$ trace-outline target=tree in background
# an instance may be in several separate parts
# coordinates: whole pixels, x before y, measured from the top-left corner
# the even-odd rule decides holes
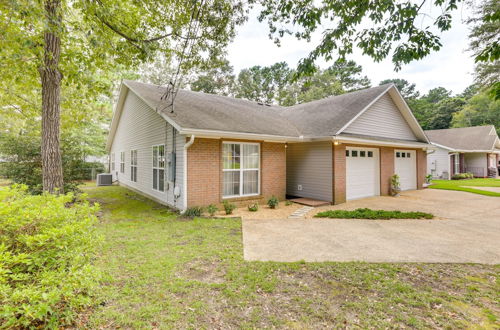
[[[292,76],[294,71],[284,62],[279,62],[269,66],[254,66],[250,68],[241,70],[237,77],[234,89],[234,95],[239,98],[243,98],[265,103],[282,105],[286,96],[286,90],[291,82]]]
[[[223,56],[225,47],[234,36],[234,27],[245,20],[243,4],[227,0],[209,0],[202,2],[148,0],[144,2],[110,0],[102,1],[80,1],[46,0],[39,2],[21,0],[0,3],[0,12],[2,36],[0,43],[1,74],[3,87],[0,91],[1,107],[20,108],[21,101],[12,101],[30,96],[29,100],[34,100],[41,111],[41,153],[43,189],[50,192],[63,191],[63,173],[60,146],[61,91],[68,86],[79,87],[87,83],[94,88],[88,90],[96,93],[99,89],[99,76],[117,65],[132,67],[149,60],[159,53],[171,58],[177,58],[180,63],[179,69],[186,71],[193,67],[209,66],[214,60]],[[9,96],[6,104],[4,94]]]
[[[233,68],[227,60],[223,60],[218,66],[211,69],[198,75],[190,84],[190,88],[194,91],[198,91],[211,94],[215,94],[227,96],[232,96],[234,88],[235,81],[235,77],[233,73]]]
[[[343,90],[346,92],[349,92],[362,89],[371,87],[371,82],[367,76],[362,74],[362,67],[352,60],[347,61],[337,61],[331,66],[327,70],[335,76],[337,80],[341,82]]]
[[[475,15],[466,22],[472,26],[469,36],[470,42],[470,49],[474,54],[476,63],[475,74],[476,83],[485,88],[489,88],[491,95],[497,99],[500,99],[500,2],[497,0],[486,0],[479,3],[478,9],[476,7]]]
[[[488,95],[492,92],[488,90],[484,90],[479,93],[471,97],[463,107],[464,108],[453,114],[452,125],[454,127],[462,127],[488,125],[495,125],[498,134],[500,135],[500,100],[493,99]]]
[[[395,78],[397,79],[387,79],[383,80],[378,84],[381,85],[392,83],[394,84],[401,94],[406,100],[407,101],[412,100],[418,98],[420,94],[416,89],[416,85],[413,83],[408,82],[407,80],[403,79]]]

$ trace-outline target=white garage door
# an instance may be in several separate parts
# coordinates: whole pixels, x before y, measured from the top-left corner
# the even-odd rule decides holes
[[[346,197],[348,200],[380,195],[380,182],[379,159],[379,150],[374,148],[346,147]]]
[[[416,161],[416,150],[395,150],[395,173],[399,175],[400,179],[401,190],[412,190],[417,189],[417,184]]]

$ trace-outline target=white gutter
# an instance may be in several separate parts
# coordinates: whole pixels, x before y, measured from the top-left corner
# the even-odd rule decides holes
[[[187,200],[188,196],[187,181],[188,169],[187,171],[188,166],[187,159],[187,149],[194,143],[195,139],[195,135],[191,135],[190,140],[186,143],[184,144],[183,153],[183,159],[184,163],[183,170],[183,185],[184,195],[183,206],[181,210],[181,211],[185,211],[187,208]]]
[[[179,134],[186,135],[196,135],[197,137],[218,138],[249,139],[247,140],[259,140],[279,142],[303,142],[305,137],[270,135],[253,133],[233,132],[229,131],[213,130],[198,129],[188,128],[182,128],[179,130]]]
[[[367,145],[377,145],[397,147],[402,147],[432,150],[436,149],[432,144],[422,143],[412,143],[396,142],[382,141],[366,139],[361,138],[349,137],[344,137],[334,136],[332,140],[335,143],[357,143]]]

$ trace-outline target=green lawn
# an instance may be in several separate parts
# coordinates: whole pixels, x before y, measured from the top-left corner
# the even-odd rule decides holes
[[[432,180],[433,185],[429,186],[429,188],[436,189],[451,190],[462,191],[489,196],[500,197],[500,193],[472,188],[468,187],[500,187],[500,179],[471,179],[469,180]]]
[[[498,302],[500,285],[499,266],[455,264],[324,263],[303,263],[245,262],[242,256],[241,220],[196,219],[192,220],[179,218],[163,207],[122,188],[114,187],[84,187],[90,198],[103,204],[99,229],[105,237],[102,252],[96,262],[106,275],[98,301],[103,301],[98,307],[81,315],[78,326],[93,328],[309,328],[333,327],[390,328],[410,327],[419,328],[464,328],[476,326],[493,328],[498,325],[500,313]]]

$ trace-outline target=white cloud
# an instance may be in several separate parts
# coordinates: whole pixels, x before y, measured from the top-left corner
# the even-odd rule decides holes
[[[441,86],[451,90],[455,93],[459,93],[472,83],[474,63],[470,53],[466,51],[468,44],[468,29],[462,20],[470,14],[465,6],[454,13],[452,29],[441,34],[441,41],[443,45],[440,51],[434,53],[419,61],[415,61],[402,67],[402,71],[396,72],[389,58],[377,64],[370,57],[361,55],[361,51],[356,51],[351,58],[364,67],[364,72],[372,81],[372,85],[377,85],[381,80],[391,78],[402,78],[416,84],[418,89],[424,93],[433,88]],[[280,61],[286,61],[290,67],[295,67],[300,59],[306,56],[320,40],[321,34],[315,34],[311,43],[304,41],[299,41],[292,37],[287,37],[283,39],[281,48],[274,44],[268,37],[268,29],[266,23],[261,23],[256,19],[257,11],[253,10],[251,14],[249,21],[241,27],[234,43],[230,45],[228,52],[228,58],[237,73],[241,69],[257,65],[267,66]],[[323,67],[329,65],[325,61],[317,63]]]

